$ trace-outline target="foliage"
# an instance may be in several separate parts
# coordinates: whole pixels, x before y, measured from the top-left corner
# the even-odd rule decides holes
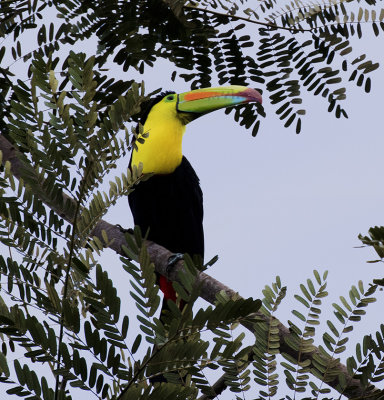
[[[295,297],[304,310],[292,312],[298,322],[289,321],[290,336],[283,351],[280,338],[281,324],[275,317],[287,291],[279,279],[264,291],[263,301],[218,295],[214,306],[192,310],[193,301],[200,295],[194,281],[201,267],[186,257],[186,269],[175,288],[180,298],[189,301],[183,313],[171,302],[170,311],[163,322],[156,317],[160,301],[153,268],[140,232],[127,236],[128,245],[120,263],[130,284],[130,291],[119,295],[105,265],[98,264],[97,256],[113,239],[103,233],[103,242],[92,234],[95,226],[120,197],[126,196],[145,177],[136,168],[117,175],[115,171],[118,160],[127,155],[137,129],[128,123],[137,121],[142,105],[148,98],[142,82],[116,80],[104,69],[111,64],[121,66],[123,71],[144,73],[155,69],[160,58],[173,64],[172,78],[189,82],[192,88],[218,84],[261,85],[275,112],[287,128],[294,123],[299,133],[305,109],[302,103],[303,90],[322,97],[336,117],[347,116],[342,104],[348,94],[342,84],[347,78],[369,93],[371,86],[369,74],[379,66],[362,55],[354,54],[349,39],[363,36],[363,25],[371,27],[376,36],[382,35],[384,13],[377,10],[375,1],[348,2],[344,1],[316,5],[297,2],[279,8],[274,1],[260,2],[257,9],[240,8],[244,3],[205,1],[199,3],[161,0],[139,1],[42,0],[0,2],[0,36],[13,43],[0,49],[0,131],[15,146],[22,164],[21,177],[14,176],[9,161],[5,162],[0,174],[0,272],[2,277],[0,303],[0,337],[3,343],[0,358],[0,382],[7,394],[32,399],[72,399],[81,391],[88,391],[96,398],[125,399],[194,399],[201,395],[211,399],[215,396],[207,374],[209,369],[222,371],[222,382],[234,393],[243,393],[257,385],[260,398],[270,398],[278,392],[280,366],[292,396],[310,391],[313,399],[329,392],[326,386],[338,376],[338,391],[344,395],[350,386],[339,373],[340,355],[347,350],[348,335],[363,316],[381,280],[365,290],[361,282],[350,290],[349,301],[343,297],[334,305],[336,321],[328,321],[322,347],[315,348],[315,337],[320,320],[322,300],[326,295],[326,276],[314,271],[315,281],[307,280]],[[367,335],[346,362],[349,376],[362,384],[366,396],[376,396],[373,385],[383,379],[384,329],[382,325],[374,338]],[[257,134],[264,111],[247,106],[235,110],[234,118]],[[363,242],[374,247],[379,257],[383,258],[384,228],[373,228]],[[133,336],[132,315],[122,315],[123,302],[135,303],[140,333]],[[67,48],[89,42],[93,37],[97,40],[97,54],[90,56]],[[239,324],[251,326],[256,335],[247,346],[245,333],[237,329]],[[18,79],[14,73],[19,61],[25,62],[28,80]],[[172,383],[150,386],[147,378],[165,375]],[[36,49],[24,51],[26,34],[36,38]],[[47,23],[45,18],[53,9],[59,13],[60,23]],[[250,38],[249,25],[257,26],[257,34]],[[101,184],[108,180],[110,190],[102,191]]]
[[[302,96],[304,91],[323,97],[328,105],[328,110],[335,113],[336,117],[347,116],[343,103],[347,94],[345,84],[346,78],[369,93],[371,86],[370,73],[378,68],[378,64],[367,59],[366,54],[354,54],[350,39],[363,37],[364,27],[371,27],[374,35],[379,36],[384,28],[384,12],[377,10],[376,1],[344,1],[314,4],[296,1],[279,5],[269,0],[261,3],[255,8],[246,8],[247,4],[209,0],[199,2],[158,0],[106,1],[81,0],[49,1],[38,0],[31,3],[18,0],[3,3],[1,14],[3,22],[0,32],[1,37],[13,36],[14,43],[8,50],[4,45],[0,51],[0,61],[9,50],[13,59],[27,61],[39,56],[51,57],[60,49],[96,38],[98,46],[95,62],[99,70],[111,61],[128,71],[134,69],[143,74],[156,65],[158,59],[165,59],[174,65],[173,80],[178,76],[190,84],[192,88],[210,86],[215,82],[221,84],[255,84],[264,88],[276,113],[286,127],[295,123],[297,132],[301,131],[301,118],[306,112]],[[117,82],[104,76],[98,79],[98,108],[112,103],[125,92],[132,82]],[[253,126],[253,135],[259,130],[261,109],[257,115],[250,106],[235,110],[235,119],[248,127]],[[23,40],[30,31],[36,36],[37,48],[27,52],[23,50]],[[4,79],[2,84],[6,94],[12,86],[7,79],[12,77],[12,68],[1,68]],[[44,23],[44,16],[49,14],[57,11],[60,23]],[[52,57],[52,69],[57,68],[61,60]],[[248,35],[252,27],[258,29],[253,36]],[[66,61],[61,64],[65,70]]]

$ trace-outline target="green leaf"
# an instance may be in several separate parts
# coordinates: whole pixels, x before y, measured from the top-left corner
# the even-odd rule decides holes
[[[295,310],[293,310],[292,313],[294,315],[301,320],[305,322],[306,320],[306,319],[302,314]]]
[[[7,378],[10,376],[10,372],[9,369],[5,355],[1,352],[0,353],[0,368],[1,374],[4,374]]]

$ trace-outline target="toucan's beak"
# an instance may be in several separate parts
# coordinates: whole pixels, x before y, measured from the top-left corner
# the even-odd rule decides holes
[[[262,96],[257,90],[243,86],[238,86],[235,85],[212,88],[205,88],[183,93],[177,95],[177,111],[185,113],[191,113],[195,114],[195,117],[223,108],[231,107],[236,105],[254,102],[262,103]]]

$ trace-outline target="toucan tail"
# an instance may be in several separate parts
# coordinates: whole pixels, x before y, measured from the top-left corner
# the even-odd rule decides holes
[[[176,293],[173,287],[172,282],[165,277],[161,275],[160,274],[159,281],[159,286],[164,295],[164,300],[171,300],[175,302],[176,302]]]

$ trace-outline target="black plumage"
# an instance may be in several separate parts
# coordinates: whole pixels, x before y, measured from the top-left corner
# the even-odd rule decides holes
[[[134,191],[129,194],[129,203],[134,219],[134,224],[140,226],[143,234],[149,229],[148,239],[153,241],[175,253],[187,253],[192,256],[197,255],[204,256],[203,208],[203,196],[197,175],[188,160],[183,156],[181,164],[177,167],[173,173],[164,175],[155,175],[137,185]]]

